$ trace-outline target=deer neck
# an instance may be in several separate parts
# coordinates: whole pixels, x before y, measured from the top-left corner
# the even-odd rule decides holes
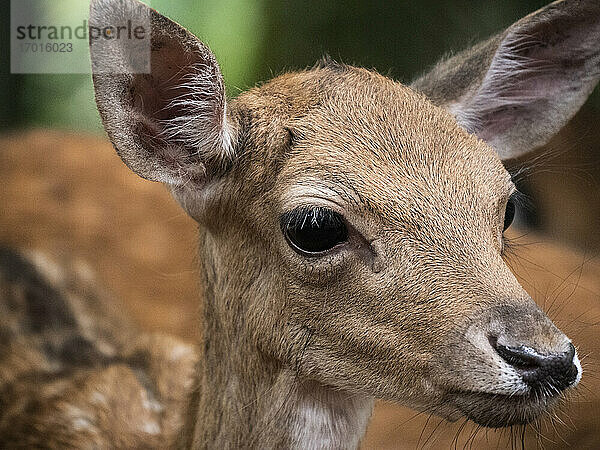
[[[296,448],[327,449],[331,448],[350,449],[358,446],[371,416],[374,402],[373,398],[354,394],[331,388],[315,381],[300,378],[294,370],[284,366],[274,358],[267,356],[243,335],[243,325],[223,318],[223,305],[230,304],[215,287],[215,282],[209,277],[204,277],[203,283],[205,294],[203,317],[203,350],[197,373],[197,389],[190,398],[187,414],[187,423],[182,434],[184,448]],[[244,311],[235,311],[232,315],[239,318],[244,316]]]

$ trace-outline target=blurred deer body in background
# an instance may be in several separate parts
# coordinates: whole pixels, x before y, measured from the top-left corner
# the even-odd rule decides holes
[[[163,447],[174,438],[182,422],[182,404],[192,384],[193,367],[196,361],[196,349],[174,338],[157,334],[141,333],[119,313],[119,308],[97,283],[93,274],[81,261],[53,261],[39,253],[24,255],[0,247],[0,311],[3,319],[0,329],[0,362],[2,369],[0,376],[0,447],[5,448],[104,448]]]
[[[202,322],[203,338],[189,398],[166,428],[157,423],[154,435],[178,435],[177,446],[188,448],[354,448],[360,444],[377,397],[454,420],[465,417],[487,428],[529,423],[550,411],[564,392],[581,380],[582,369],[573,344],[534,303],[503,261],[504,233],[513,219],[515,187],[501,160],[515,157],[543,144],[572,117],[600,79],[600,5],[594,1],[558,1],[514,24],[500,35],[444,61],[408,87],[373,72],[325,60],[309,70],[282,75],[227,102],[218,63],[207,47],[183,28],[133,0],[93,0],[90,24],[115,23],[143,7],[152,23],[152,74],[94,74],[96,101],[107,132],[120,157],[139,176],[166,184],[182,207],[199,224],[200,272],[204,295]],[[110,442],[141,443],[140,425],[126,417],[107,434],[120,435]],[[124,52],[107,53],[91,42],[92,61],[119,68],[129,67]],[[151,386],[179,372],[149,374]],[[118,349],[125,367],[133,367],[128,351]],[[186,392],[186,387],[177,383],[171,388]],[[173,431],[184,416],[181,432]],[[78,436],[75,427],[62,431]],[[158,365],[165,355],[152,356]]]

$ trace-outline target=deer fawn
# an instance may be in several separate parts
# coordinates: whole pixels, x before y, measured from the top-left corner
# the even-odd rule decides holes
[[[127,74],[130,63],[126,49],[116,46],[110,51],[91,40],[92,65],[115,68],[114,73],[94,73],[97,105],[110,138],[123,161],[139,176],[166,184],[186,212],[199,224],[200,271],[204,297],[202,319],[203,340],[195,373],[176,446],[199,448],[353,448],[360,444],[376,398],[391,400],[453,420],[464,417],[489,428],[529,423],[553,408],[565,390],[578,384],[582,371],[574,345],[540,310],[517,281],[503,260],[504,233],[514,217],[516,189],[501,161],[519,156],[545,143],[575,114],[600,79],[600,4],[594,0],[559,0],[519,21],[495,37],[440,63],[408,87],[371,71],[324,60],[311,69],[282,75],[227,102],[216,58],[204,44],[180,26],[134,0],[92,0],[90,24],[119,23],[141,13],[149,17],[152,28],[151,74]],[[128,433],[131,417],[124,415],[115,433]],[[140,444],[139,430],[120,441]]]

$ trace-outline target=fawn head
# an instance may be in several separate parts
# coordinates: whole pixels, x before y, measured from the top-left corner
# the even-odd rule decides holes
[[[211,295],[206,306],[228,338],[245,343],[304,377],[347,391],[392,400],[453,419],[465,416],[487,427],[529,422],[548,409],[565,389],[578,384],[582,372],[573,344],[540,310],[516,280],[503,259],[504,231],[513,219],[515,187],[502,162],[541,146],[567,122],[589,96],[600,76],[600,5],[595,1],[560,0],[519,21],[495,37],[441,63],[409,87],[370,71],[325,60],[308,70],[285,74],[227,101],[217,60],[205,45],[180,26],[132,0],[96,0],[92,3],[90,24],[124,21],[133,8],[145,10],[152,26],[150,74],[122,73],[128,66],[126,51],[104,51],[95,40],[91,45],[92,62],[101,61],[122,70],[94,75],[96,100],[106,129],[121,159],[141,177],[166,183],[185,210],[200,224],[201,258]]]

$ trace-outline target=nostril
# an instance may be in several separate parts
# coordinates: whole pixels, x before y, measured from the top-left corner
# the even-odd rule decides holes
[[[514,346],[506,346],[499,343],[497,338],[490,337],[490,343],[501,358],[513,367],[520,373],[523,380],[531,387],[536,389],[553,388],[556,390],[562,390],[573,384],[577,378],[578,373],[578,369],[574,362],[575,350],[574,346],[570,342],[567,351],[563,352],[541,353],[530,347],[524,345]]]
[[[497,353],[507,362],[512,366],[519,369],[528,370],[536,369],[543,365],[544,358],[532,349],[525,346],[513,347],[501,345],[497,345],[496,348]]]

